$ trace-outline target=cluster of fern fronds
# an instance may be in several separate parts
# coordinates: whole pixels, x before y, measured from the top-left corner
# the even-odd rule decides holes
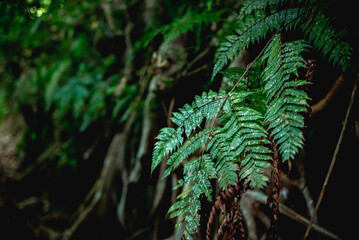
[[[216,93],[211,91],[195,98],[191,105],[187,104],[172,116],[171,120],[178,126],[174,128],[163,128],[158,135],[153,154],[152,172],[161,161],[167,160],[168,168],[164,174],[163,179],[179,168],[183,169],[183,177],[175,188],[183,188],[182,194],[178,195],[178,201],[169,209],[170,217],[182,216],[185,227],[184,234],[187,239],[192,239],[192,235],[196,233],[200,222],[201,196],[205,196],[209,201],[214,197],[213,188],[215,182],[224,193],[232,192],[242,193],[236,188],[264,188],[270,179],[264,174],[264,170],[270,167],[272,162],[293,160],[304,144],[303,130],[305,126],[305,115],[308,111],[308,96],[304,88],[309,83],[300,72],[308,67],[302,53],[311,50],[311,46],[332,63],[344,69],[350,65],[350,46],[341,40],[341,33],[330,25],[330,19],[325,14],[325,9],[319,1],[252,0],[244,2],[235,25],[235,34],[228,36],[219,45],[216,53],[212,79],[220,72],[230,80],[225,88]],[[264,40],[265,46],[256,58],[245,68],[223,68],[251,43],[255,44]],[[283,35],[293,30],[303,32],[303,38],[285,43]],[[237,208],[228,218],[240,220],[240,212]],[[228,228],[229,236],[236,236],[235,228]],[[215,214],[217,210],[210,214]]]

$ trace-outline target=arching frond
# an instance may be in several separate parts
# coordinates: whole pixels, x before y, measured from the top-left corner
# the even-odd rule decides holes
[[[268,134],[264,128],[263,123],[264,116],[261,113],[250,107],[245,107],[236,97],[232,96],[229,98],[231,103],[228,107],[224,108],[224,111],[227,116],[231,116],[222,129],[222,137],[226,138],[235,159],[239,159],[240,168],[239,175],[240,179],[245,179],[244,183],[249,183],[250,187],[256,187],[261,188],[266,186],[268,179],[264,174],[264,170],[270,166],[270,160],[272,160],[271,151],[269,147],[270,143],[268,139]],[[244,99],[242,96],[240,99]]]
[[[334,65],[339,65],[344,70],[350,65],[352,49],[349,44],[341,39],[343,32],[336,29],[330,24],[330,19],[326,16],[322,10],[316,7],[310,11],[310,15],[308,15],[307,19],[301,26],[301,28],[315,48],[324,56],[328,56],[329,60]]]
[[[216,75],[226,64],[234,59],[240,51],[247,47],[251,43],[257,42],[263,39],[270,31],[279,30],[280,28],[286,26],[287,28],[289,24],[294,24],[299,17],[303,10],[302,8],[292,8],[279,11],[272,11],[268,16],[264,9],[259,9],[254,13],[244,17],[240,17],[238,20],[237,25],[238,26],[235,30],[238,35],[231,35],[226,38],[226,41],[222,42],[217,49],[215,58],[215,62],[212,75],[212,80]]]

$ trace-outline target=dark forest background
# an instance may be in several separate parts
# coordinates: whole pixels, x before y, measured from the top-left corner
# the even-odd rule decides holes
[[[150,176],[152,151],[159,128],[173,125],[169,119],[174,111],[193,100],[195,95],[210,89],[217,92],[224,77],[219,73],[213,82],[210,81],[216,47],[231,29],[243,1],[225,0],[221,1],[213,0],[94,0],[90,1],[40,0],[7,0],[0,3],[0,239],[180,239],[180,233],[175,229],[176,219],[168,219],[167,211],[174,201],[177,193],[172,191],[178,176],[174,175],[161,181],[161,177],[166,166],[165,162]],[[283,204],[310,220],[310,205],[315,205],[336,146],[358,72],[358,54],[359,32],[355,1],[333,1],[327,1],[332,24],[345,32],[345,40],[353,47],[352,66],[344,73],[314,52],[310,57],[316,63],[311,84],[308,89],[312,107],[322,99],[328,100],[324,108],[307,117],[307,126],[305,130],[306,144],[293,167],[283,166],[281,191]],[[359,158],[359,111],[357,98],[355,98],[335,167],[318,213],[317,225],[343,239],[353,239],[351,233],[355,232],[356,193],[356,165]],[[282,213],[279,220],[280,239],[302,239],[306,226]],[[257,224],[258,240],[265,230],[269,212],[265,210],[265,204],[252,199],[249,209]],[[260,44],[250,46],[236,61],[236,65],[245,67],[261,49]],[[331,239],[328,235],[312,231],[310,239]],[[203,206],[203,214],[208,214],[211,206]]]

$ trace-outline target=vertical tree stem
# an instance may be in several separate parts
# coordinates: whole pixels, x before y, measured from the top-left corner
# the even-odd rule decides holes
[[[303,239],[305,240],[308,236],[315,218],[317,214],[317,212],[323,198],[325,190],[334,167],[337,156],[339,152],[340,146],[342,142],[344,135],[345,130],[348,122],[348,120],[354,100],[357,87],[357,79],[354,84],[354,88],[353,88],[350,102],[347,111],[343,125],[337,144],[334,153],[324,182],[320,193],[318,201],[315,208],[314,213],[308,226],[305,234]]]

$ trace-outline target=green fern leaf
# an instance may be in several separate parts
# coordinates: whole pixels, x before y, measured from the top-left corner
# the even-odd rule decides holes
[[[300,40],[283,43],[281,39],[281,32],[294,29],[303,31],[307,38],[320,53],[328,57],[333,64],[337,64],[344,69],[349,65],[351,49],[348,44],[340,40],[342,33],[333,28],[316,1],[304,1],[300,0],[296,2],[284,0],[254,0],[245,1],[236,24],[235,34],[228,36],[220,43],[215,55],[215,62],[211,80],[220,72],[227,78],[230,89],[216,93],[211,91],[195,97],[193,103],[184,105],[171,119],[178,128],[163,128],[158,135],[153,154],[151,172],[166,156],[168,167],[162,178],[169,176],[176,169],[183,169],[183,179],[180,179],[174,189],[182,188],[183,192],[178,196],[178,200],[169,210],[170,217],[183,216],[184,232],[186,239],[193,239],[192,234],[196,233],[200,222],[201,196],[211,200],[213,192],[211,183],[215,178],[221,190],[237,183],[239,178],[252,188],[264,188],[269,180],[264,174],[265,169],[269,168],[273,158],[273,149],[278,151],[282,161],[293,159],[304,144],[303,128],[305,119],[303,115],[307,112],[309,98],[303,87],[310,83],[300,79],[301,68],[307,68],[307,63],[301,54],[310,47],[306,41]],[[275,32],[270,41],[259,57],[245,69],[241,68],[230,68],[222,71],[223,67],[232,61],[247,46],[263,39],[269,34]],[[171,25],[166,26],[161,33],[166,34],[165,41],[169,41],[183,32],[193,29],[195,25],[205,24],[212,21],[210,14],[200,13],[202,19],[190,19],[196,14],[190,13]],[[204,125],[204,121],[212,123]]]
[[[237,164],[236,164],[231,161],[222,161],[221,164],[217,164],[216,170],[218,174],[218,180],[219,188],[223,190],[224,189],[228,186],[231,185],[235,185],[238,180],[237,172],[238,168]]]
[[[182,145],[176,152],[172,154],[170,158],[168,159],[167,164],[170,165],[166,171],[165,172],[162,178],[166,177],[179,166],[182,161],[186,159],[197,150],[205,144],[207,140],[211,130],[205,129],[189,139],[186,144],[187,145]]]
[[[284,26],[288,27],[291,23],[294,24],[296,19],[298,19],[301,14],[303,10],[302,8],[292,8],[290,9],[286,9],[276,12],[274,12],[269,15],[268,16],[264,10],[257,10],[254,15],[247,15],[244,17],[240,17],[237,23],[238,27],[236,30],[237,35],[232,35],[227,37],[225,41],[221,43],[217,49],[215,58],[215,62],[212,75],[212,80],[217,74],[228,62],[233,60],[237,55],[237,54],[245,48],[252,42],[258,41],[264,38],[270,31],[277,30]]]
[[[143,46],[147,46],[156,36],[161,35],[163,36],[163,43],[161,44],[167,45],[171,41],[175,39],[184,33],[210,24],[216,22],[222,21],[221,17],[222,11],[208,11],[198,12],[198,10],[188,10],[187,12],[176,19],[172,22],[168,24],[158,28],[154,29],[144,36],[142,42]]]
[[[250,187],[258,187],[260,188],[265,186],[268,179],[264,174],[264,170],[270,166],[269,160],[272,160],[271,151],[267,146],[271,143],[268,140],[268,135],[263,126],[263,115],[259,112],[251,108],[243,106],[245,102],[237,100],[237,96],[232,94],[229,98],[232,108],[225,109],[225,114],[232,117],[227,121],[218,137],[224,138],[223,142],[226,142],[231,148],[225,151],[228,153],[231,152],[230,159],[244,158],[240,161],[241,169],[239,173],[239,177],[245,179],[245,183],[249,183]],[[223,187],[227,187],[224,183]]]
[[[152,158],[151,173],[165,157],[182,145],[184,140],[182,136],[183,130],[189,139],[191,134],[202,123],[205,118],[208,121],[216,116],[223,101],[224,98],[211,90],[208,94],[204,92],[201,97],[197,95],[192,105],[187,104],[177,112],[174,113],[171,119],[174,123],[178,125],[178,129],[168,128],[163,128],[155,139],[160,140],[155,145]],[[196,142],[196,137],[191,142],[190,147],[184,146],[169,159],[169,163],[171,166],[168,171],[171,171],[178,167],[181,161],[182,161],[200,147],[199,144],[204,144],[205,139],[201,138],[201,143]],[[194,145],[191,143],[198,143]],[[169,172],[165,173],[169,175]]]
[[[343,32],[339,32],[331,26],[329,18],[325,16],[324,11],[316,7],[312,9],[308,18],[300,27],[309,39],[309,41],[313,43],[314,47],[324,55],[329,57],[329,61],[335,65],[339,65],[344,70],[350,65],[352,49],[349,44],[341,39]]]
[[[248,15],[261,9],[265,9],[268,5],[272,5],[276,6],[281,2],[284,0],[252,0],[250,1],[245,1],[240,11],[239,18],[239,19],[243,19]]]
[[[199,225],[200,217],[199,213],[201,206],[199,198],[203,193],[208,199],[212,199],[212,188],[209,179],[214,178],[215,176],[215,171],[214,164],[208,154],[204,154],[202,158],[198,158],[193,160],[189,162],[184,165],[184,173],[186,173],[183,184],[189,184],[188,188],[181,194],[177,197],[181,199],[171,206],[171,208],[167,211],[170,213],[170,217],[176,217],[180,215],[184,216],[183,220],[185,225],[185,229],[184,234],[187,239],[192,239],[191,235],[196,233],[197,229]]]
[[[267,111],[265,115],[265,121],[268,125],[267,130],[271,132],[270,136],[277,145],[283,161],[294,158],[304,143],[304,138],[301,129],[304,128],[304,118],[301,114],[306,112],[308,105],[306,101],[309,99],[306,92],[295,87],[307,84],[303,81],[295,81],[290,79],[298,75],[298,67],[305,67],[305,63],[300,54],[306,49],[308,45],[304,41],[300,40],[282,44],[280,40],[280,34],[276,34],[263,55],[267,60],[268,64],[263,72],[262,81],[265,92],[266,91],[269,102]]]
[[[160,132],[156,138],[158,140],[160,140],[155,143],[155,145],[153,153],[151,169],[151,174],[154,170],[167,155],[171,153],[178,147],[183,144],[183,137],[181,136],[183,132],[183,129],[179,128],[175,129],[171,128],[161,128]]]
[[[193,29],[198,26],[205,25],[207,25],[214,22],[218,22],[221,21],[221,16],[220,18],[221,11],[212,11],[214,12],[206,11],[201,12],[190,10],[180,18],[169,24],[163,27],[162,32],[164,38],[164,42],[165,44],[181,35],[181,34]]]
[[[189,137],[193,130],[200,126],[204,119],[208,121],[214,117],[215,117],[223,101],[224,97],[218,96],[219,95],[211,90],[208,94],[204,92],[201,97],[197,96],[196,95],[195,100],[191,105],[187,104],[176,113],[172,114],[175,116],[170,119],[180,127],[184,127],[186,136]]]
[[[216,131],[212,137],[212,142],[210,145],[210,155],[212,159],[217,159],[215,166],[219,187],[224,190],[227,186],[235,184],[238,180],[237,171],[239,166],[235,162],[235,157],[233,151],[225,141],[227,136],[220,131]]]

